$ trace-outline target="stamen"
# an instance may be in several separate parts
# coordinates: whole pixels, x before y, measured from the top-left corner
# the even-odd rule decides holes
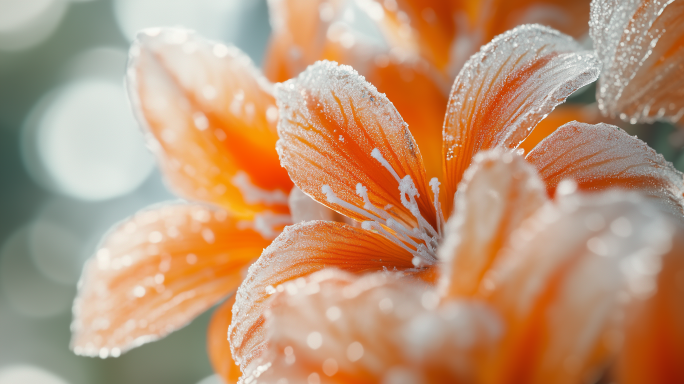
[[[400,178],[396,172],[389,163],[383,156],[380,151],[376,148],[374,148],[371,153],[371,156],[381,163],[392,175],[397,181],[398,182],[400,182]]]
[[[439,199],[440,187],[441,183],[439,182],[438,178],[435,177],[430,180],[429,184],[432,190],[433,194],[433,202],[437,217],[436,218],[439,236],[442,237],[442,229],[444,222],[444,218],[443,213],[441,207],[441,203]]]
[[[326,196],[328,202],[336,204],[360,215],[370,220],[362,221],[362,228],[375,231],[414,255],[412,262],[416,267],[426,264],[433,264],[437,262],[436,252],[442,235],[442,230],[444,223],[444,218],[439,200],[440,183],[437,178],[433,178],[429,184],[432,188],[434,199],[433,203],[436,212],[437,230],[423,217],[416,199],[420,197],[418,190],[410,175],[401,178],[377,148],[371,151],[371,156],[382,164],[397,181],[402,205],[415,217],[418,227],[409,227],[393,218],[389,211],[394,205],[388,204],[382,208],[375,206],[370,200],[367,187],[360,183],[356,184],[356,193],[364,202],[363,209],[358,207],[339,198],[329,185],[322,185],[322,191]]]
[[[374,221],[382,222],[382,219],[347,202],[337,197],[329,185],[322,185],[322,191],[326,196],[328,202],[339,205],[350,210],[368,218]]]
[[[367,188],[360,183],[358,183],[356,187],[356,191],[359,196],[364,200],[364,209],[371,211],[380,217],[386,220],[390,218],[390,215],[385,211],[381,210],[377,208],[371,203],[367,193]]]

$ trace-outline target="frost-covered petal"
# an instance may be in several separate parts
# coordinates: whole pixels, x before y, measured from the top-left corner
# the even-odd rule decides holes
[[[479,153],[474,159],[473,163],[466,173],[455,198],[455,214],[448,222],[444,241],[440,247],[439,254],[441,261],[443,295],[451,297],[466,297],[475,294],[484,275],[494,262],[511,234],[519,227],[520,223],[531,215],[548,201],[545,188],[535,169],[520,156],[513,153],[500,150]]]
[[[233,310],[233,320],[229,332],[229,338],[234,357],[243,370],[266,349],[267,341],[263,327],[264,313],[269,307],[269,299],[278,289],[282,290],[284,282],[297,279],[328,267],[336,267],[346,271],[358,273],[382,270],[408,269],[413,267],[411,254],[388,239],[376,233],[337,222],[311,221],[290,226],[265,250],[257,262],[250,269],[246,278],[238,290],[236,303]],[[305,280],[296,280],[301,283]]]
[[[625,327],[623,332],[624,342],[616,367],[616,377],[620,384],[634,384],[647,383],[660,384],[684,382],[684,366],[681,361],[684,354],[684,302],[682,298],[684,294],[684,232],[680,228],[673,240],[672,249],[663,259],[643,264],[632,264],[629,269],[636,287],[644,290],[633,297],[626,309]]]
[[[117,356],[127,350],[162,337],[184,326],[197,316],[224,298],[240,284],[246,268],[254,261],[269,242],[257,232],[249,228],[249,223],[230,217],[225,211],[196,205],[178,203],[144,210],[118,225],[105,238],[95,255],[86,264],[73,307],[72,340],[71,346],[77,354],[102,357]]]
[[[207,337],[207,350],[211,364],[215,372],[222,377],[226,384],[232,384],[237,382],[241,376],[241,372],[238,365],[234,362],[227,336],[229,326],[232,320],[232,308],[235,302],[235,297],[234,295],[223,303],[214,311],[208,328]]]
[[[565,179],[574,179],[582,190],[595,191],[610,188],[623,188],[637,191],[652,198],[668,210],[679,216],[684,212],[684,176],[660,155],[639,139],[631,136],[617,127],[605,124],[594,125],[572,122],[561,127],[544,140],[527,155],[526,159],[536,167],[547,186],[548,191],[551,196],[560,182]]]
[[[182,29],[150,29],[139,34],[132,47],[127,79],[129,92],[138,120],[148,133],[149,145],[158,157],[162,169],[174,190],[185,198],[218,204],[242,217],[248,217],[265,210],[287,214],[287,194],[293,185],[280,165],[274,147],[277,140],[276,126],[278,115],[270,84],[263,78],[249,58],[235,47],[206,41],[193,32]]]
[[[522,142],[542,119],[576,90],[598,78],[600,64],[593,53],[584,50],[570,37],[548,28],[537,25],[525,25],[500,35],[483,47],[479,53],[471,57],[459,74],[452,89],[444,127],[444,138],[445,174],[448,196],[452,195],[475,154],[479,151],[498,147],[515,148]]]
[[[508,246],[482,281],[480,296],[498,310],[508,328],[500,345],[493,349],[492,357],[481,371],[485,375],[484,383],[554,383],[558,384],[588,382],[602,374],[620,348],[613,331],[618,330],[622,303],[630,287],[630,280],[625,270],[627,266],[653,263],[669,250],[674,230],[672,222],[640,196],[620,191],[612,191],[591,195],[571,194],[560,197],[554,206],[546,206],[524,223],[523,227],[512,236]]]
[[[379,221],[390,218],[409,228],[436,224],[437,220],[420,151],[407,126],[390,101],[350,67],[322,61],[311,66],[296,79],[277,85],[275,93],[280,111],[278,151],[282,164],[298,187],[317,201],[357,221]]]
[[[249,373],[261,373],[256,382],[277,384],[284,377],[291,383],[305,383],[317,379],[322,383],[462,383],[473,382],[479,355],[501,336],[504,328],[496,314],[484,305],[473,302],[449,302],[440,304],[436,292],[418,281],[386,272],[367,275],[359,278],[336,270],[325,270],[312,275],[305,284],[294,293],[289,290],[296,283],[287,283],[284,292],[276,295],[266,321],[269,334],[269,347],[265,356],[250,367]]]
[[[603,64],[603,72],[597,88],[597,99],[600,107],[604,114],[632,122],[652,122],[659,119],[677,123],[684,113],[684,2],[671,0],[596,0],[592,2],[590,32],[596,50]]]

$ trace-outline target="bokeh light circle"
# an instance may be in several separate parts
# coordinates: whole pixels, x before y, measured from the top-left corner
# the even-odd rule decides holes
[[[153,157],[144,146],[143,137],[132,115],[123,85],[105,78],[86,78],[73,81],[45,96],[36,106],[25,123],[24,143],[25,161],[30,172],[39,183],[58,192],[83,200],[104,200],[123,195],[135,189],[147,178],[154,165]]]
[[[0,368],[0,384],[68,384],[65,380],[50,372],[41,368],[31,365],[12,365]]]

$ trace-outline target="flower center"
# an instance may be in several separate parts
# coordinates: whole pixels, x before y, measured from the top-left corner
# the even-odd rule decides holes
[[[371,152],[371,156],[383,165],[397,181],[401,204],[406,208],[416,220],[417,225],[410,227],[394,219],[388,211],[392,208],[391,204],[381,208],[377,207],[370,201],[366,187],[361,182],[356,185],[356,192],[364,201],[363,209],[339,198],[329,185],[322,185],[322,192],[326,194],[328,202],[339,205],[363,216],[369,220],[362,221],[362,228],[379,233],[406,250],[414,256],[412,262],[415,267],[435,264],[437,260],[437,249],[442,236],[442,230],[444,219],[439,201],[440,183],[437,178],[431,179],[430,184],[433,194],[433,204],[436,212],[437,224],[437,230],[422,216],[416,199],[420,196],[411,175],[405,175],[402,179],[383,156],[377,148]]]

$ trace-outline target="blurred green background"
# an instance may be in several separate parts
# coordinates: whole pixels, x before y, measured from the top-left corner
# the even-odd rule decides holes
[[[53,0],[0,0],[0,384],[166,383],[171,384],[217,383],[206,356],[206,327],[211,313],[203,315],[189,326],[165,339],[137,349],[117,359],[102,360],[75,356],[69,350],[71,306],[82,264],[94,249],[103,233],[112,225],[151,203],[173,198],[164,185],[152,157],[144,146],[142,136],[132,117],[123,86],[128,46],[138,29],[156,26],[184,26],[195,29],[209,38],[235,43],[260,64],[270,31],[265,0],[97,0],[85,1]]]
[[[207,361],[205,332],[210,314],[205,314],[184,329],[159,342],[143,346],[117,359],[102,360],[75,356],[68,350],[71,305],[83,261],[90,255],[104,232],[112,225],[151,203],[174,198],[164,185],[151,155],[145,150],[142,135],[132,117],[122,84],[128,45],[140,28],[158,26],[187,26],[210,38],[236,44],[260,65],[270,30],[265,0],[0,0],[0,384],[164,383],[169,384],[218,383]],[[619,124],[632,134],[637,134],[682,170],[684,133],[668,124],[636,126]],[[571,98],[569,102],[587,104],[594,102],[594,89],[592,85]]]

